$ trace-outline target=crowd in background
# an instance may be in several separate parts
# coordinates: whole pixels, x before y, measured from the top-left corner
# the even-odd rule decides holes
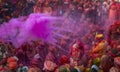
[[[99,17],[101,18],[101,17],[105,16],[107,17],[109,13],[108,14],[111,2],[110,0],[99,0],[101,1],[93,0],[1,0],[0,5],[0,11],[1,15],[0,17],[1,21],[6,21],[10,19],[11,18],[23,16],[25,16],[29,15],[29,14],[34,12],[35,13],[45,13],[56,16],[62,16],[64,15],[69,16],[76,19],[76,17],[79,21],[79,18],[83,16],[83,14],[84,14],[86,18],[92,18],[93,20]],[[70,15],[65,15],[68,14]],[[118,3],[119,5],[119,2]]]
[[[45,13],[49,15],[55,16],[62,17],[65,19],[62,24],[55,25],[56,27],[60,27],[66,29],[67,33],[59,30],[55,32],[62,34],[63,34],[62,38],[58,38],[58,46],[53,46],[55,45],[48,44],[42,41],[36,41],[31,42],[31,44],[26,43],[19,48],[15,48],[12,44],[13,43],[9,42],[0,41],[0,72],[120,72],[120,19],[120,3],[116,1],[112,0],[113,1],[107,0],[0,0],[0,25],[4,22],[8,21],[12,18],[17,18],[22,16],[26,16],[26,17],[31,13]]]

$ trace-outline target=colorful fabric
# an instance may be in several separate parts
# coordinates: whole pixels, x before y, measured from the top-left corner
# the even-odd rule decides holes
[[[112,4],[110,5],[109,14],[109,19],[112,23],[113,22],[116,20],[117,16],[117,8],[116,4]]]
[[[66,63],[70,63],[70,61],[68,57],[64,55],[63,55],[60,60],[60,65],[64,65]]]
[[[101,57],[104,53],[104,47],[106,46],[107,42],[104,40],[102,41],[95,46],[92,50],[91,53],[90,53],[92,57],[96,58],[97,57]]]
[[[94,37],[99,38],[103,38],[103,34],[98,34]]]
[[[31,60],[30,64],[31,62],[31,66],[32,65],[38,66],[39,65],[39,61],[36,59],[32,59],[34,60]]]
[[[0,68],[0,72],[1,72],[3,71],[8,69],[4,68]]]
[[[120,57],[116,57],[115,59],[114,57],[114,64],[116,64],[120,66]]]
[[[8,68],[11,69],[16,69],[17,67],[17,62],[11,62],[9,63],[8,64]]]
[[[102,40],[104,41],[102,41],[95,46],[95,48],[93,48],[93,52],[98,52],[102,50],[106,42],[107,41]]]
[[[72,49],[71,47],[70,52],[71,58],[73,58],[73,60],[78,60],[80,57],[82,53],[83,48],[83,44],[80,42],[76,42],[78,43],[73,44]]]

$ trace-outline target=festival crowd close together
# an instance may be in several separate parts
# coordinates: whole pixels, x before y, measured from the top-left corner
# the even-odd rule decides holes
[[[57,46],[44,42],[41,40],[35,41],[31,41],[31,43],[26,43],[18,48],[15,48],[11,42],[5,42],[1,40],[0,41],[0,72],[120,72],[120,4],[119,0],[118,1],[112,0],[0,0],[0,24],[1,24],[8,21],[12,18],[18,18],[16,17],[26,16],[26,17],[31,13],[44,13],[52,16],[63,17],[64,17],[64,20],[62,24],[60,24],[55,27],[60,27],[65,29],[68,30],[72,30],[72,33],[71,31],[65,32],[64,33],[59,30],[55,32],[62,34],[62,38],[58,38],[58,41]]]

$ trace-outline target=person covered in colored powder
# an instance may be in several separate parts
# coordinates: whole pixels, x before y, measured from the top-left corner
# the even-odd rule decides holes
[[[81,63],[83,62],[81,62],[84,52],[84,47],[82,42],[78,41],[76,41],[72,46],[70,49],[70,64],[73,66],[76,61],[78,64],[79,65],[83,65]]]
[[[112,2],[109,9],[109,19],[112,24],[117,20],[117,16],[118,14],[117,9],[117,5],[116,1],[112,0]]]
[[[98,57],[100,57],[104,54],[106,50],[104,49],[106,48],[108,44],[106,40],[104,40],[104,38],[103,34],[97,34],[96,37],[97,42],[96,42],[95,46],[93,46],[92,50],[90,52],[90,56],[94,59]]]
[[[43,70],[46,72],[51,72],[55,71],[56,67],[57,69],[57,64],[56,51],[56,47],[52,45],[49,47],[49,51],[45,59],[44,66]]]

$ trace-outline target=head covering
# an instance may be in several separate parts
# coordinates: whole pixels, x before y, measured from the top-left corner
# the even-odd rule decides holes
[[[18,61],[13,57],[11,57],[7,59],[7,63],[14,62]]]
[[[99,68],[95,65],[92,65],[91,70],[91,72],[98,72]]]
[[[14,60],[15,58],[17,62],[19,60],[17,56],[13,56]]]
[[[82,42],[78,41],[75,43],[74,43],[70,49],[70,56],[75,60],[77,60],[83,56],[84,52],[84,47]]]
[[[21,69],[25,72],[29,71],[28,70],[28,67],[26,66],[25,66]]]
[[[99,38],[103,38],[103,34],[96,34],[96,36],[94,37]]]
[[[62,65],[66,63],[70,63],[70,61],[68,57],[64,55],[63,55],[60,60],[60,65]]]
[[[78,48],[79,46],[76,42],[74,45],[73,43],[73,48]]]
[[[59,71],[60,72],[69,72],[65,66],[60,66]]]
[[[79,41],[75,43],[75,45],[74,43],[72,47],[75,48],[83,49],[83,43]]]
[[[93,62],[93,64],[99,66],[100,64],[100,58],[95,58]]]

